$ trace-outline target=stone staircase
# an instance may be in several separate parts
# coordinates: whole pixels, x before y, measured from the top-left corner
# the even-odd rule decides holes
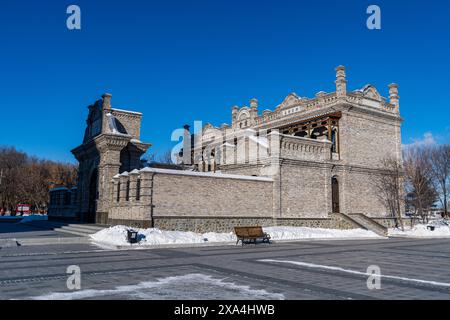
[[[49,229],[61,233],[74,235],[80,237],[87,237],[109,226],[104,225],[94,224],[70,223],[59,222],[55,221],[33,221],[27,224],[45,229]]]
[[[53,229],[58,232],[63,233],[81,236],[88,237],[88,236],[97,232],[105,228],[107,226],[103,226],[92,224],[67,224],[69,225],[64,225]]]
[[[343,214],[346,216],[350,219],[352,220],[365,229],[372,231],[378,234],[378,235],[386,237],[388,234],[388,230],[386,227],[374,220],[361,213],[351,213],[349,214]]]

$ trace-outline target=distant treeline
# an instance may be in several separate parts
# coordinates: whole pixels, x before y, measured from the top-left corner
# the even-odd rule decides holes
[[[77,168],[74,164],[51,161],[38,158],[16,150],[14,147],[0,146],[0,211],[15,210],[16,204],[30,204],[35,212],[46,212],[49,200],[49,189],[56,187],[65,186],[71,187],[76,185],[77,173]]]

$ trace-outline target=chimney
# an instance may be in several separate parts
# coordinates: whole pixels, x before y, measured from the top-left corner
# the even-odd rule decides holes
[[[346,87],[347,83],[345,71],[345,67],[341,65],[335,69],[336,73],[336,82],[335,80],[336,88],[336,95],[339,97],[345,97],[346,95],[347,89]]]
[[[111,99],[112,95],[108,93],[104,93],[102,96],[103,102],[103,110],[107,110],[111,109]]]
[[[388,85],[389,89],[389,95],[390,103],[395,106],[398,111],[399,107],[399,98],[400,98],[398,94],[398,85],[393,83],[393,84]]]

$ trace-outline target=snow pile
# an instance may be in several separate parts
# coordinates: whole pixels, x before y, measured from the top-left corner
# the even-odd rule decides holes
[[[350,229],[346,230],[338,229],[313,228],[303,227],[281,227],[270,227],[264,228],[264,232],[266,232],[270,234],[273,240],[286,240],[305,239],[309,239],[320,238],[318,239],[329,238],[335,239],[344,238],[378,238],[379,236],[374,232],[362,229]]]
[[[418,237],[416,238],[437,237],[450,237],[450,227],[445,220],[437,220],[439,221],[434,221],[427,224],[417,224],[412,228],[406,225],[403,232],[400,228],[395,228],[389,229],[389,236]],[[433,231],[428,228],[428,226],[434,226],[435,229]]]
[[[165,231],[155,228],[144,229],[134,228],[132,229],[138,232],[139,245],[146,246],[151,245],[174,244],[181,244],[213,242],[226,242],[233,241],[235,238],[232,233],[227,234],[225,233],[209,233],[201,234],[192,232],[172,231]],[[121,246],[122,245],[129,245],[127,238],[127,231],[129,227],[122,226],[115,226],[101,230],[91,236],[92,239],[97,242],[102,243]]]
[[[232,243],[236,242],[236,237],[233,232],[227,233],[219,233],[211,232],[202,234],[193,232],[173,231],[166,231],[155,228],[143,229],[134,228],[138,233],[138,237],[139,243],[135,246],[149,246],[154,245],[179,244],[219,243],[222,242]],[[333,229],[298,227],[288,227],[279,226],[275,227],[267,227],[262,229],[270,235],[272,240],[289,240],[312,239],[335,239],[358,238],[378,238],[379,236],[371,231],[360,229],[343,230]],[[129,245],[127,238],[127,226],[114,226],[109,228],[101,230],[90,237],[97,243],[118,246],[125,246]]]

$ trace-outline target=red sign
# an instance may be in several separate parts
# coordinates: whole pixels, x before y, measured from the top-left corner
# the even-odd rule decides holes
[[[18,204],[16,207],[16,214],[30,214],[31,212],[31,205],[27,204]]]

